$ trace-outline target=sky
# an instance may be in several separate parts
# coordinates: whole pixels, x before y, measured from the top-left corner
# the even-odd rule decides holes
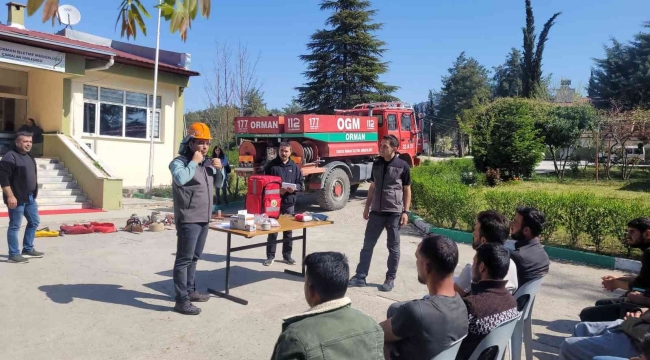
[[[441,78],[462,51],[475,58],[488,69],[501,64],[512,47],[522,48],[522,28],[525,24],[525,0],[371,0],[372,7],[378,11],[374,20],[385,25],[374,35],[387,43],[383,61],[389,62],[389,71],[381,76],[382,81],[401,88],[394,94],[403,101],[414,103],[426,100],[429,89],[440,90]],[[319,0],[212,0],[212,13],[209,19],[197,17],[184,44],[178,34],[170,34],[168,24],[163,21],[161,28],[161,49],[190,53],[192,70],[200,72],[202,76],[192,78],[190,86],[186,91],[186,111],[206,109],[205,83],[212,77],[213,60],[216,43],[227,43],[236,48],[238,43],[245,44],[254,55],[260,54],[257,73],[268,109],[283,108],[297,93],[294,88],[303,84],[305,65],[298,56],[306,53],[306,45],[314,31],[324,28],[328,13],[319,10]],[[643,22],[650,21],[650,0],[532,0],[538,33],[552,13],[562,12],[551,32],[543,58],[543,74],[553,74],[553,82],[558,85],[561,78],[571,79],[573,85],[585,95],[593,59],[603,57],[603,47],[612,38],[627,42],[642,29]],[[120,0],[60,0],[61,4],[75,5],[82,14],[81,22],[73,29],[120,41],[119,29],[114,28]],[[129,40],[139,45],[155,47],[155,0],[144,0],[150,7],[151,18],[147,19],[148,35]],[[41,22],[41,11],[26,20],[27,29],[53,33],[61,29],[62,25]],[[0,18],[4,22],[7,10],[5,6]]]

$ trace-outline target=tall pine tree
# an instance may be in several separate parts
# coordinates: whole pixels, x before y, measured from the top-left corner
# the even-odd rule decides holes
[[[299,57],[309,65],[305,73],[308,82],[303,86],[296,88],[299,92],[298,99],[301,106],[308,110],[324,114],[333,113],[334,109],[350,108],[359,103],[374,101],[385,101],[396,100],[391,94],[399,88],[395,86],[391,86],[379,81],[379,76],[388,70],[388,63],[380,61],[385,49],[385,42],[379,40],[371,33],[380,29],[382,24],[372,22],[377,10],[370,10],[370,1],[356,0],[329,0],[321,2],[320,9],[324,11],[334,11],[325,23],[332,29],[316,31],[307,46],[311,53]]]
[[[522,57],[521,53],[517,48],[512,48],[504,64],[494,68],[493,85],[493,93],[494,97],[518,97],[522,96],[522,66],[521,68]]]
[[[539,91],[545,91],[542,77],[542,64],[543,54],[550,30],[555,23],[556,18],[561,15],[561,12],[556,13],[546,22],[540,35],[535,49],[535,41],[536,39],[533,10],[532,9],[531,0],[525,0],[526,10],[526,27],[522,28],[523,34],[523,44],[524,50],[522,68],[522,96],[528,98],[535,98]]]
[[[439,132],[456,135],[459,155],[463,157],[463,138],[459,127],[458,120],[464,111],[468,111],[488,102],[491,97],[491,90],[488,77],[488,72],[483,65],[473,58],[467,58],[464,52],[462,52],[449,70],[449,75],[442,77],[442,85],[438,109],[438,117],[436,123],[440,124],[441,128]]]
[[[605,59],[595,59],[595,65],[589,83],[588,93],[598,107],[607,108],[614,105],[625,110],[639,108],[650,109],[650,32],[641,32],[635,36],[632,42],[625,44],[613,39],[611,46],[605,46]],[[643,26],[650,31],[650,21]]]

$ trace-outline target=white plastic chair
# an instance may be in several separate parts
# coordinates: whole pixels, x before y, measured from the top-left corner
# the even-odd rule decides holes
[[[460,339],[451,344],[450,347],[440,353],[433,358],[431,359],[434,360],[455,360],[458,352],[460,348],[462,341],[466,338],[467,334]]]
[[[521,315],[516,318],[502,324],[493,330],[480,342],[468,360],[477,360],[483,351],[489,348],[496,346],[498,350],[497,356],[494,358],[498,360],[502,359],[510,339],[521,316]]]
[[[537,292],[539,291],[543,278],[529,282],[522,286],[515,292],[514,296],[516,300],[527,295],[529,297],[523,305],[523,309],[521,309],[522,315],[516,326],[511,338],[510,345],[510,360],[521,360],[521,355],[522,339],[524,343],[526,354],[526,360],[533,360],[532,341],[532,310]]]

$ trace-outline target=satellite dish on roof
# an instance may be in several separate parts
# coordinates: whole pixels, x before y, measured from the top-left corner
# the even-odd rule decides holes
[[[63,5],[58,8],[57,15],[59,22],[66,25],[66,26],[70,26],[75,25],[79,23],[81,19],[81,15],[78,9],[71,5]]]

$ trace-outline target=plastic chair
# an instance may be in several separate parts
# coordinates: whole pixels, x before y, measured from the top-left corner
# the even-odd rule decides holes
[[[517,324],[521,318],[521,314],[518,317],[500,325],[489,333],[478,345],[468,360],[477,360],[483,351],[489,348],[496,346],[498,349],[498,353],[495,359],[498,360],[502,359],[510,339]]]
[[[542,277],[540,279],[527,283],[519,288],[515,293],[514,296],[518,303],[519,308],[522,313],[522,315],[516,326],[511,338],[510,345],[510,360],[521,360],[521,355],[522,339],[525,344],[526,360],[533,360],[532,343],[532,310],[536,295],[540,288],[542,281]],[[525,296],[529,297],[521,305],[519,299]]]
[[[434,360],[455,360],[458,352],[460,348],[462,341],[466,338],[467,334],[460,339],[451,344],[450,347],[440,353],[433,358],[431,359]]]

